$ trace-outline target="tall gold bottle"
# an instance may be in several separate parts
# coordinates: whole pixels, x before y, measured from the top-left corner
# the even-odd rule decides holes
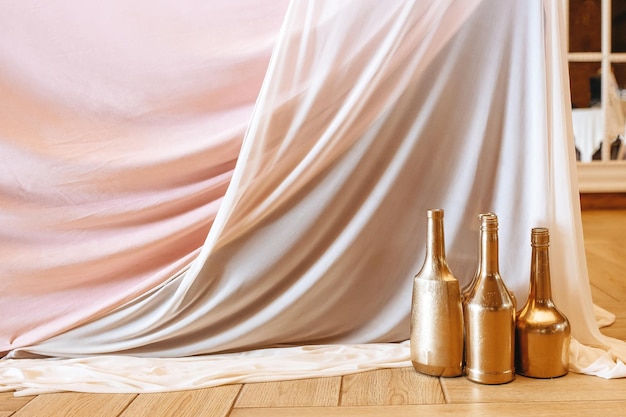
[[[442,209],[432,209],[427,211],[427,243],[425,259],[421,269],[414,278],[412,300],[410,340],[410,353],[412,364],[417,371],[428,375],[448,377],[459,376],[463,374],[463,319],[460,288],[459,282],[450,270],[445,257],[445,250],[443,221],[444,213]]]
[[[475,382],[486,384],[501,384],[513,381],[515,377],[514,359],[515,339],[515,306],[508,289],[499,273],[498,232],[498,218],[493,212],[480,216],[481,225],[480,232],[480,257],[478,271],[475,283],[468,293],[464,305],[465,332],[466,336],[465,346],[466,374],[468,379]]]
[[[549,232],[547,228],[533,228],[531,232],[531,243],[532,249],[530,279],[530,287],[528,299],[517,319],[516,326],[516,372],[522,375],[539,378],[550,378],[562,376],[568,373],[569,363],[569,352],[571,328],[567,318],[560,312],[554,304],[551,295],[551,283],[549,259]]]

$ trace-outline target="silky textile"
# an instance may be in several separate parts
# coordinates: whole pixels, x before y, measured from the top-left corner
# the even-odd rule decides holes
[[[553,298],[572,324],[571,370],[607,377],[625,377],[625,343],[602,336],[597,327],[613,317],[592,304],[584,253],[564,45],[563,9],[554,1],[505,2],[494,0],[407,1],[391,0],[197,2],[190,0],[174,5],[132,1],[106,3],[96,12],[70,0],[65,8],[20,3],[0,18],[10,36],[2,38],[0,84],[4,90],[0,128],[2,152],[2,314],[10,319],[1,328],[0,384],[23,394],[61,390],[104,392],[149,392],[206,387],[226,383],[337,375],[381,367],[410,366],[408,343],[412,279],[423,260],[427,208],[444,208],[448,262],[463,285],[476,270],[478,212],[494,211],[500,218],[500,272],[522,306],[529,288],[530,230],[537,225],[550,228]]]

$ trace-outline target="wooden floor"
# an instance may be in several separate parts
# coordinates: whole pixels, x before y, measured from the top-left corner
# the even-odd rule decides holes
[[[194,391],[159,394],[125,395],[67,393],[14,398],[11,393],[0,393],[0,417],[65,417],[167,417],[240,417],[263,416],[271,417],[380,416],[533,416],[626,416],[626,379],[608,380],[597,377],[570,373],[565,377],[552,380],[531,379],[518,376],[512,383],[498,386],[484,386],[470,382],[463,377],[442,379],[420,375],[409,368],[392,370],[383,370],[341,377],[312,379],[297,381],[233,385]],[[626,341],[626,210],[585,210],[583,214],[585,242],[593,296],[597,304],[617,314],[617,323],[603,330],[606,334]]]

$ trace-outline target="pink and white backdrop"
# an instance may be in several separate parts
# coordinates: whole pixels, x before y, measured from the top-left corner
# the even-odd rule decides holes
[[[16,390],[19,395],[50,391],[147,392],[197,388],[228,383],[344,374],[382,367],[410,366],[408,343],[412,278],[424,257],[426,209],[444,208],[448,260],[463,285],[472,277],[477,262],[477,213],[493,210],[500,218],[500,262],[502,275],[522,306],[528,290],[531,227],[550,227],[553,295],[556,303],[572,322],[571,370],[609,378],[626,376],[624,342],[602,336],[599,329],[614,317],[593,305],[588,279],[579,206],[564,39],[563,2],[474,0],[209,1],[114,0],[97,4],[68,0],[51,4],[26,0],[5,6],[0,18],[0,353],[0,390]]]

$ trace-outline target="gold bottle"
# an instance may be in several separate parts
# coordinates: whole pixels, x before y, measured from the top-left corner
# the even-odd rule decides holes
[[[530,288],[527,302],[519,314],[516,324],[516,372],[522,375],[539,378],[550,378],[562,376],[568,373],[570,337],[571,329],[567,318],[557,309],[552,300],[551,293],[551,283],[549,259],[549,232],[547,228],[533,228],[531,232],[531,241],[532,251],[530,277]]]
[[[495,214],[489,213],[480,217],[481,224],[480,233],[480,256],[477,279],[467,296],[464,307],[465,332],[466,336],[465,347],[466,373],[468,379],[474,382],[486,384],[501,384],[513,381],[515,377],[514,359],[515,339],[515,306],[508,289],[499,273],[498,232],[498,219]]]
[[[428,375],[448,377],[459,376],[463,374],[463,320],[460,287],[459,283],[450,270],[446,260],[443,221],[444,213],[442,209],[432,209],[427,211],[427,245],[425,259],[421,269],[414,278],[411,315],[410,346],[410,353],[412,364],[417,371]]]

